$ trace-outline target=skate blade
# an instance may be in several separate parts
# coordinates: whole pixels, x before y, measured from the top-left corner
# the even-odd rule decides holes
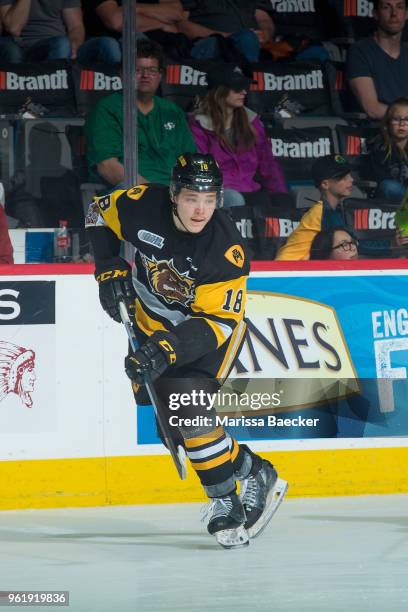
[[[218,543],[224,548],[228,549],[244,547],[249,545],[249,537],[246,529],[242,526],[234,529],[223,530],[219,531],[214,534]]]
[[[252,527],[248,528],[248,534],[250,538],[254,538],[260,535],[266,527],[282,502],[288,489],[288,483],[282,479],[278,478],[273,487],[268,494],[264,511],[256,523]]]

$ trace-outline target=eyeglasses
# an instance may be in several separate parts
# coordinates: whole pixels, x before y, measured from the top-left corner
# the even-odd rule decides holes
[[[352,247],[357,248],[358,246],[358,241],[356,240],[353,240],[349,241],[344,241],[342,242],[338,245],[332,248],[332,250],[341,249],[347,252],[352,250]]]
[[[145,74],[152,76],[154,76],[160,73],[160,69],[156,67],[144,67],[140,68],[136,68],[136,75],[139,76]]]
[[[406,117],[392,117],[389,122],[395,125],[408,125],[408,116]]]

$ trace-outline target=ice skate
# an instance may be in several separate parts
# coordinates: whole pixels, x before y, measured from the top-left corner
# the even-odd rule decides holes
[[[237,548],[249,545],[249,537],[244,525],[246,518],[245,512],[241,501],[236,493],[232,493],[224,497],[212,499],[208,506],[205,509],[202,520],[208,519],[207,529],[210,534],[215,536],[218,543],[225,548]]]
[[[242,481],[240,497],[247,517],[244,527],[247,529],[249,537],[253,538],[259,535],[267,525],[278,508],[283,499],[288,487],[287,482],[279,478],[277,472],[269,461],[262,460],[262,464],[259,470],[254,474],[250,474],[247,478]]]

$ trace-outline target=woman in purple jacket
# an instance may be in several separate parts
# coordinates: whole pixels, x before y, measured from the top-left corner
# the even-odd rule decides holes
[[[245,99],[251,80],[243,74],[238,67],[220,63],[207,74],[208,91],[196,110],[189,118],[190,127],[199,152],[213,154],[222,171],[224,180],[224,206],[229,207],[268,201],[264,194],[271,192],[288,192],[282,169],[272,153],[270,142],[266,136],[263,124],[256,113],[245,107]]]

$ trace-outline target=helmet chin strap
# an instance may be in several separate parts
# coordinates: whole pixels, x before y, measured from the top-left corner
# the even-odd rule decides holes
[[[177,204],[173,198],[172,200],[172,212],[173,214],[179,221],[184,228],[187,233],[192,234],[193,234],[185,225],[180,217],[178,213],[177,206]]]

